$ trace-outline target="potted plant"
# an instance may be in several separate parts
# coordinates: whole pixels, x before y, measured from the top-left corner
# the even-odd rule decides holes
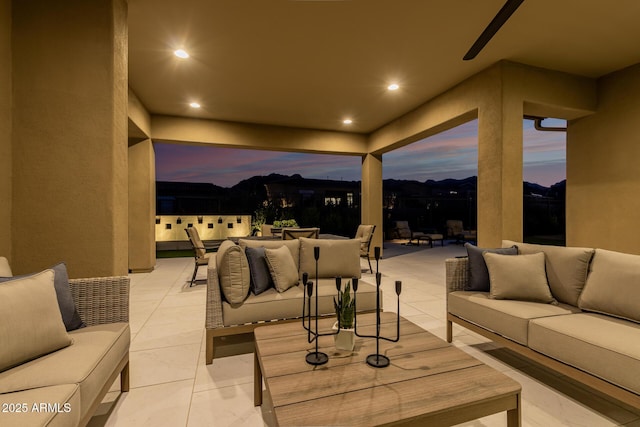
[[[351,297],[351,283],[349,280],[345,286],[344,291],[339,290],[339,296],[337,302],[334,296],[334,306],[336,311],[336,315],[338,319],[335,323],[333,327],[334,330],[338,330],[338,323],[340,326],[338,333],[334,337],[336,349],[351,351],[354,349],[355,342],[354,321],[354,316],[355,310],[354,301]]]

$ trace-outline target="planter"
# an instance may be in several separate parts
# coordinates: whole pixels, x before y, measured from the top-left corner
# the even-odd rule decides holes
[[[355,336],[354,329],[340,329],[339,333],[334,336],[335,345],[336,349],[340,350],[353,351],[355,344]],[[338,324],[339,323],[335,322],[332,329],[334,330],[338,330]]]

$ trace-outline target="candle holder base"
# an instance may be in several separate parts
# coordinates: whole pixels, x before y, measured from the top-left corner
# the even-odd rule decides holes
[[[328,362],[328,355],[322,352],[313,352],[308,354],[307,353],[306,360],[307,363],[315,366],[322,365]]]
[[[383,368],[389,366],[390,362],[389,358],[383,355],[379,354],[372,354],[368,356],[367,355],[366,362],[367,364],[373,367],[378,368]]]

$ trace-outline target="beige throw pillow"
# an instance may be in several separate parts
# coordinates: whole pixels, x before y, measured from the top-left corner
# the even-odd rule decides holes
[[[640,256],[599,249],[596,249],[589,275],[578,305],[581,309],[610,315],[633,321],[640,322]]]
[[[578,300],[586,281],[590,262],[595,250],[591,248],[530,244],[503,240],[502,246],[505,247],[517,246],[519,254],[532,254],[542,252],[545,254],[546,273],[549,286],[553,295],[558,301],[576,306],[578,305]]]
[[[548,303],[557,303],[550,291],[545,272],[545,253],[540,253],[528,255],[505,255],[486,252],[483,255],[489,272],[490,282],[490,292],[489,297],[493,299],[506,299],[530,301]]]
[[[54,271],[46,270],[40,273],[23,278],[4,283],[0,287],[0,341],[2,350],[0,352],[0,371],[2,371],[70,345],[72,341],[66,330],[59,308],[54,283]]]
[[[220,284],[223,293],[225,298],[229,303],[234,304],[242,303],[248,295],[250,287],[250,273],[247,259],[243,250],[231,240],[225,240],[220,246],[216,255],[216,262]]]
[[[273,249],[265,248],[265,255],[274,284],[278,292],[283,292],[292,287],[298,285],[298,272],[291,254],[288,248],[284,246],[280,247],[281,248]]]

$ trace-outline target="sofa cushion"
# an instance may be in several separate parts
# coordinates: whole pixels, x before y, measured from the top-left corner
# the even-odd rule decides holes
[[[530,254],[540,252],[544,252],[546,257],[546,272],[549,286],[553,295],[558,301],[576,306],[578,305],[578,300],[586,281],[590,262],[594,252],[593,248],[571,247],[562,247],[558,246],[530,244],[503,240],[502,247],[509,247],[515,245],[518,247],[519,254]]]
[[[247,247],[263,247],[267,249],[275,249],[284,246],[288,248],[292,256],[297,270],[299,267],[300,258],[299,251],[300,247],[300,243],[298,239],[288,240],[261,240],[243,239],[239,239],[238,243],[244,251]]]
[[[61,262],[50,268],[54,271],[54,286],[61,315],[67,331],[74,330],[86,326],[82,320],[78,312],[71,293],[71,289],[69,285],[69,279],[65,262]],[[20,278],[31,276],[31,274],[11,277],[0,277],[0,283],[14,280]]]
[[[242,303],[249,293],[250,285],[250,275],[248,262],[243,250],[231,240],[226,240],[221,243],[218,249],[216,256],[216,260],[221,289],[227,301],[233,304],[237,304]]]
[[[9,264],[7,258],[3,257],[0,257],[0,276],[5,277],[10,277],[12,276],[12,272]]]
[[[51,352],[67,346],[71,344],[71,339],[67,333],[59,310],[54,285],[54,271],[46,270],[40,273],[8,282],[0,285],[0,341],[2,348],[0,355],[0,371],[4,370]]]
[[[87,327],[69,333],[73,338],[73,344],[67,347],[0,373],[0,393],[4,393],[33,388],[62,384],[79,384],[81,398],[80,419],[86,415],[91,405],[116,369],[120,361],[128,355],[130,339],[130,330],[127,323],[114,323]]]
[[[333,278],[340,275],[342,278],[361,277],[360,252],[360,247],[361,243],[360,239],[318,239],[300,238],[300,270],[300,274],[307,272],[310,278],[315,278],[316,267],[314,255],[314,247],[318,246],[320,249],[318,264],[318,276],[321,278]]]
[[[489,291],[490,287],[489,274],[486,264],[482,254],[485,252],[497,253],[507,255],[517,255],[518,251],[517,247],[513,246],[509,248],[479,248],[469,243],[465,243],[465,247],[467,251],[469,262],[469,280],[465,285],[465,290],[472,291]]]
[[[275,287],[278,292],[283,292],[292,287],[298,285],[298,272],[290,252],[287,247],[281,246],[280,248],[274,249],[265,249],[265,255],[268,267]]]
[[[449,313],[453,314],[470,322],[477,324],[498,334],[524,345],[528,344],[528,324],[530,319],[552,316],[560,316],[581,311],[576,307],[564,304],[554,305],[526,301],[490,299],[487,292],[454,291],[448,294],[448,300],[447,305]]]
[[[550,291],[545,272],[545,255],[541,253],[526,255],[511,256],[493,253],[484,252],[483,256],[486,262],[490,279],[490,292],[489,297],[493,299],[510,299],[548,303],[557,303]]]
[[[254,248],[248,246],[245,250],[250,272],[250,290],[256,295],[258,295],[274,285],[268,265],[266,260],[265,249],[264,247]]]
[[[584,310],[602,313],[633,321],[640,322],[640,256],[599,249],[596,249],[587,280],[579,300],[579,307]]]
[[[301,317],[303,300],[303,286],[297,285],[279,294],[276,289],[272,288],[256,296],[251,294],[240,307],[232,307],[227,303],[223,301],[223,322],[225,326],[239,325],[270,320],[288,319]],[[324,315],[335,313],[333,299],[337,293],[334,279],[318,279],[318,286],[313,289],[319,289],[318,296],[319,314]],[[358,311],[375,310],[376,304],[376,286],[361,280],[358,287],[357,304]],[[315,309],[311,312],[316,314]]]
[[[531,320],[529,330],[529,346],[534,350],[606,380],[640,395],[640,325],[608,316],[592,313],[581,313],[567,316]]]
[[[11,410],[0,412],[0,423],[4,426],[36,426],[61,427],[76,426],[80,424],[80,394],[79,385],[75,384],[64,384],[19,391],[10,393],[0,394],[0,408],[5,408],[5,405],[18,404],[22,405],[21,409],[28,408],[28,410],[18,412]],[[40,405],[47,405],[46,408]],[[12,408],[7,405],[7,409]]]

